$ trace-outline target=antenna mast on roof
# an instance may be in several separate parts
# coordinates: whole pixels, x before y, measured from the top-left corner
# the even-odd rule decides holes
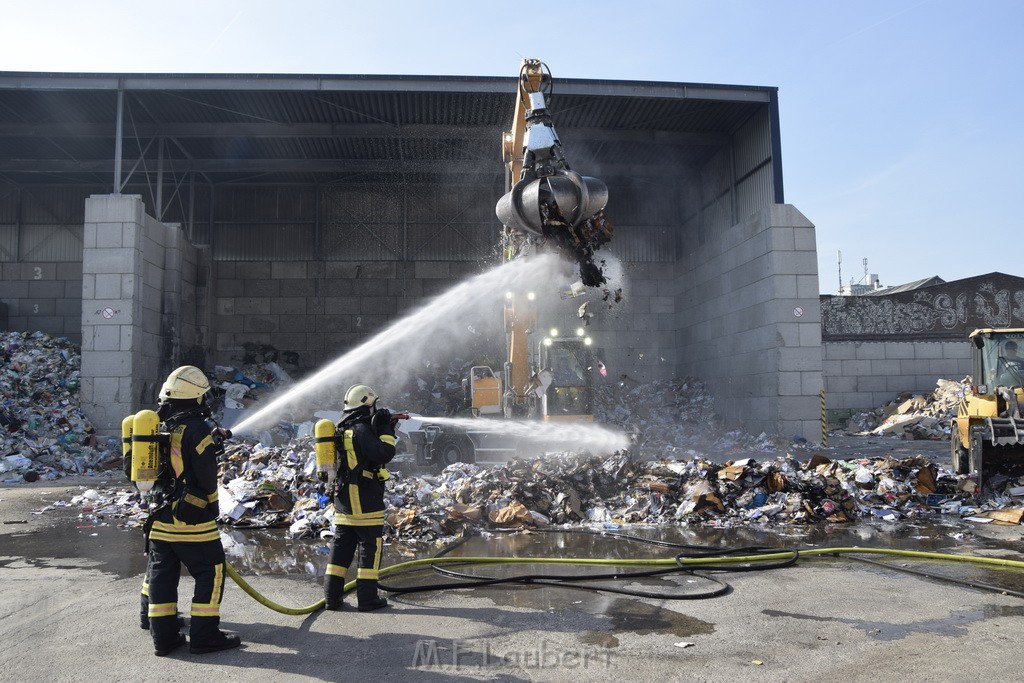
[[[842,259],[841,250],[837,250],[838,273],[839,281],[839,294],[842,295],[843,287],[843,282],[841,269]]]

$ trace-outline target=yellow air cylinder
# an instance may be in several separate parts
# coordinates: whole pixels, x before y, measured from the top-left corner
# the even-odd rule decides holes
[[[329,483],[333,481],[337,472],[336,441],[335,443],[336,429],[335,425],[331,420],[321,419],[315,425],[314,430],[315,438],[316,460],[318,471],[327,474]]]
[[[131,438],[133,430],[133,422],[135,417],[134,413],[124,418],[121,425],[122,431],[122,447],[123,455],[126,460],[130,457],[131,449]]]
[[[121,425],[122,433],[122,446],[124,469],[125,474],[130,480],[131,474],[131,461],[130,457],[131,451],[131,437],[133,428],[134,414],[126,416],[123,420]]]
[[[134,416],[131,437],[131,479],[136,485],[140,492],[145,493],[152,489],[158,475],[160,452],[160,445],[158,436],[160,420],[156,413],[151,410],[142,410]]]

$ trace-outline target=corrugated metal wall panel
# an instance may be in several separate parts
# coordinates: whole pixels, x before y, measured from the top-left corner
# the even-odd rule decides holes
[[[737,213],[737,219],[742,220],[762,209],[774,203],[774,192],[772,170],[771,164],[766,164],[736,185]]]
[[[315,258],[315,227],[310,224],[275,224],[215,223],[213,227],[213,258],[222,261],[250,261],[255,260],[282,261],[309,260]]]
[[[766,110],[760,110],[757,114],[739,128],[734,136],[734,165],[737,178],[742,178],[771,158],[771,137],[768,114]]]
[[[725,230],[733,224],[732,218],[731,195],[725,195],[704,208],[702,229],[705,235]]]
[[[68,262],[81,261],[83,252],[82,234],[83,225],[23,225],[21,230],[18,261]]]
[[[361,223],[327,222],[321,225],[321,252],[323,260],[333,260],[350,261],[354,260],[373,261],[387,261],[402,260],[404,247],[404,226],[400,223]]]
[[[216,192],[214,220],[218,222],[302,222],[315,220],[316,215],[315,192],[312,188],[272,187],[230,187],[219,188]],[[203,215],[196,211],[197,218]],[[207,210],[205,204],[199,208]]]
[[[92,192],[89,188],[67,187],[47,187],[45,188],[23,188],[22,193],[21,221],[26,225],[81,225],[84,221],[85,200]]]
[[[16,188],[0,188],[0,224],[16,224],[18,221],[18,192]]]
[[[700,228],[701,213],[697,213],[686,220],[683,224],[679,233],[678,254],[680,258],[691,253],[698,246],[703,243]]]
[[[630,224],[615,231],[613,238],[607,249],[623,261],[639,263],[646,262],[673,262],[678,259],[677,249],[678,243],[678,227],[662,225],[642,225]],[[600,251],[594,260],[600,261]]]
[[[12,262],[17,260],[18,240],[18,235],[17,226],[13,224],[0,224],[0,262]]]
[[[407,205],[408,216],[410,223],[456,220],[463,222],[483,223],[496,222],[494,206],[498,198],[490,187],[453,187],[440,188],[409,187],[407,193],[408,198]]]
[[[701,193],[704,203],[714,200],[730,189],[732,182],[732,171],[730,154],[728,148],[723,148],[712,157],[701,169]]]
[[[408,231],[408,243],[407,256],[408,260],[467,261],[476,261],[496,255],[498,248],[500,226],[495,218],[489,222],[456,221],[427,223],[410,223]]]
[[[668,188],[662,188],[652,185],[637,187],[609,186],[609,200],[605,211],[614,226],[618,216],[623,222],[628,221],[632,224],[665,225],[673,225],[678,223],[678,203],[679,197]]]

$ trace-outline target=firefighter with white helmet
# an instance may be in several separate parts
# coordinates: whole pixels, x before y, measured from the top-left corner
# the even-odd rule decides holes
[[[376,610],[387,606],[387,600],[379,596],[377,587],[382,548],[384,516],[384,482],[389,476],[384,466],[395,456],[395,426],[397,419],[386,409],[377,407],[378,395],[366,384],[356,384],[349,388],[344,399],[344,416],[335,429],[331,422],[323,419],[317,426],[318,464],[323,450],[330,451],[327,458],[331,463],[330,474],[321,471],[321,479],[333,485],[336,533],[332,546],[324,582],[326,610],[341,610],[346,573],[359,549],[356,579],[357,609],[362,612]]]
[[[201,654],[235,647],[240,644],[240,636],[220,631],[220,607],[226,575],[224,553],[216,523],[218,515],[217,488],[218,457],[222,451],[221,441],[231,434],[213,423],[208,398],[210,384],[204,372],[187,364],[171,372],[159,391],[159,407],[151,421],[159,421],[159,433],[132,436],[133,443],[160,441],[163,450],[154,489],[157,501],[146,525],[149,558],[144,596],[148,591],[148,623],[157,656],[164,656],[186,643],[177,611],[178,587],[182,563],[196,582],[191,605],[188,642],[192,653]],[[141,415],[153,416],[153,411],[142,411],[134,417],[137,426]]]

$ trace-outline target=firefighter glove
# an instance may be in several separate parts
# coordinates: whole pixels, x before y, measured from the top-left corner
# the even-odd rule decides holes
[[[393,431],[391,424],[391,412],[386,409],[377,409],[374,413],[371,419],[371,429],[378,435],[389,433]]]

